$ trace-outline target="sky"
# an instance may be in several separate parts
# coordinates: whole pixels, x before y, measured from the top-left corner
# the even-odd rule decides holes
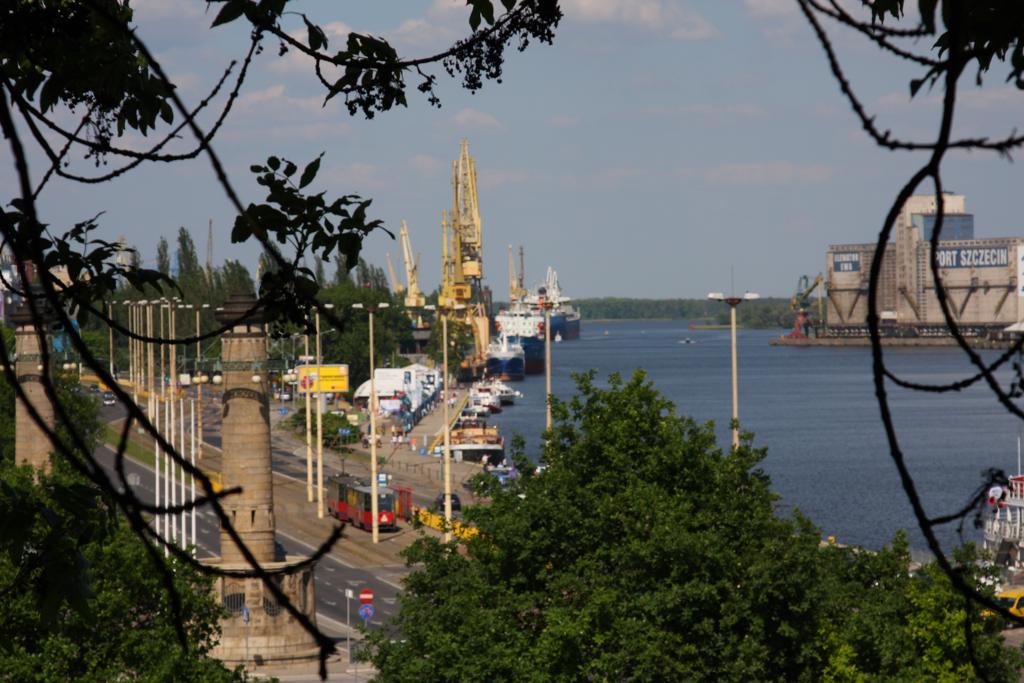
[[[791,296],[801,275],[823,272],[828,244],[873,242],[892,198],[925,156],[881,150],[870,141],[843,99],[818,42],[793,0],[562,0],[565,15],[552,46],[535,44],[523,53],[508,52],[504,79],[472,94],[437,69],[442,108],[434,108],[413,89],[408,105],[368,120],[325,98],[309,63],[293,52],[279,57],[276,42],[267,41],[215,146],[244,203],[264,200],[248,168],[274,154],[302,164],[325,153],[315,190],[373,198],[370,215],[395,232],[406,219],[414,252],[421,253],[420,286],[429,292],[439,284],[442,210],[452,205],[451,164],[465,138],[476,161],[486,280],[499,300],[507,298],[508,246],[524,246],[526,285],[537,285],[550,265],[568,297],[704,297],[708,291],[755,291],[765,296]],[[201,259],[205,256],[208,221],[214,226],[214,262],[236,257],[254,271],[259,247],[229,242],[234,213],[206,160],[146,166],[101,187],[51,181],[40,200],[43,220],[58,230],[103,211],[97,236],[111,240],[123,235],[151,265],[161,235],[173,242],[180,225],[190,229]],[[210,30],[214,14],[194,0],[136,0],[137,31],[174,79],[187,103],[201,101],[231,60],[244,58],[248,34],[242,22]],[[386,36],[405,57],[429,55],[469,32],[464,0],[317,2],[289,3],[323,25],[334,48],[350,30]],[[833,25],[829,28],[854,87],[882,129],[906,138],[928,141],[938,128],[939,93],[924,91],[911,101],[908,82],[922,72],[880,52],[857,35]],[[944,174],[945,189],[965,194],[978,237],[1024,236],[1018,196],[1024,176],[1019,165],[985,152],[950,155]],[[977,89],[968,77],[954,132],[1000,137],[1020,124],[1024,95],[1005,82],[1005,68],[997,66]],[[401,245],[379,230],[364,242],[364,258],[383,268],[388,252],[401,273]],[[6,144],[0,154],[0,186],[12,194],[17,188]],[[73,168],[95,173],[92,161],[75,158]],[[37,154],[30,169],[36,178],[46,169]],[[304,35],[300,18],[291,14],[289,29]],[[135,134],[125,143],[141,150],[146,142]]]

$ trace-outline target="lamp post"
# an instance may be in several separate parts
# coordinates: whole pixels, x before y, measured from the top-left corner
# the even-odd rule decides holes
[[[324,518],[323,491],[323,462],[322,421],[322,388],[320,382],[322,358],[321,352],[320,307],[317,307],[315,317],[316,338],[317,388],[317,413],[316,417],[317,445],[317,518]],[[322,304],[324,309],[329,310],[333,308],[333,303]]]
[[[352,309],[362,309],[368,311],[369,329],[370,396],[369,404],[370,420],[371,478],[371,494],[372,542],[376,545],[379,541],[379,529],[377,465],[376,444],[376,423],[377,401],[374,376],[375,372],[374,361],[374,313],[378,310],[389,308],[389,303],[381,303],[374,305],[365,305],[361,303],[352,304]]]
[[[113,379],[114,376],[114,357],[113,334],[113,322],[114,316],[113,309],[114,301],[107,301],[107,312],[110,323],[108,326],[108,348],[109,364],[108,362],[109,373]]]
[[[206,303],[201,305],[196,304],[196,316],[195,320],[196,326],[196,377],[199,381],[193,381],[197,386],[197,397],[196,401],[197,419],[197,433],[198,439],[196,451],[199,459],[202,460],[203,456],[203,408],[202,404],[203,394],[203,385],[209,381],[209,376],[204,373],[202,367],[202,355],[201,342],[199,338],[201,334],[201,309],[208,309],[210,304]]]
[[[721,301],[730,306],[731,350],[732,416],[732,444],[735,449],[739,446],[739,433],[738,422],[739,418],[738,399],[738,376],[737,353],[736,309],[743,301],[760,299],[760,295],[752,292],[746,292],[742,297],[732,296],[726,297],[722,292],[712,292],[708,294],[708,300]]]
[[[553,303],[547,298],[545,294],[541,294],[539,301],[540,305],[544,310],[545,350],[545,368],[546,390],[546,430],[551,431],[553,424],[551,406],[551,356],[550,313]]]
[[[451,484],[451,446],[450,442],[451,432],[451,422],[449,411],[448,341],[447,326],[448,316],[451,311],[466,308],[462,303],[450,307],[430,305],[423,307],[428,310],[438,310],[442,320],[442,359],[443,391],[442,400],[443,404],[444,438],[443,469],[444,491],[445,542],[450,542],[451,538],[452,517]]]
[[[307,484],[307,492],[308,502],[313,502],[314,498],[313,483],[312,452],[311,423],[311,403],[312,383],[308,368],[303,380],[305,399],[306,450]],[[309,363],[309,337],[307,328],[307,334],[304,335],[304,350],[305,362]]]

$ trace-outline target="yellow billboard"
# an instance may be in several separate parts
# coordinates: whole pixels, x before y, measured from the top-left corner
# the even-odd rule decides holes
[[[338,364],[334,365],[320,365],[297,366],[296,370],[298,377],[298,392],[303,395],[308,389],[315,394],[323,392],[344,393],[349,391],[349,373],[347,364]]]

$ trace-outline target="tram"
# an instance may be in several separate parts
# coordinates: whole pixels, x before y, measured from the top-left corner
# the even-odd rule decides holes
[[[329,480],[327,490],[328,510],[331,515],[340,520],[367,530],[372,529],[372,490],[369,485],[352,477],[336,476]],[[378,529],[383,530],[397,530],[397,522],[395,501],[396,497],[394,490],[385,486],[378,486]]]

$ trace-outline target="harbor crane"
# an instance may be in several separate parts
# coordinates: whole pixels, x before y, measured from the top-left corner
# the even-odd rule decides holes
[[[802,275],[798,280],[796,291],[790,302],[790,307],[794,314],[794,325],[792,329],[785,337],[791,339],[803,339],[808,337],[808,332],[824,322],[823,297],[824,290],[823,283],[823,276],[819,273],[813,280],[807,275]],[[818,292],[818,316],[816,320],[809,318],[807,312],[811,296],[816,288]]]
[[[442,212],[443,250],[442,275],[442,288],[439,298],[439,306],[451,308],[461,303],[465,308],[458,318],[472,329],[475,349],[474,357],[468,361],[469,374],[476,374],[483,365],[489,341],[489,323],[482,284],[483,273],[482,254],[482,226],[478,206],[475,161],[469,154],[468,140],[461,140],[459,159],[453,162],[452,182],[454,199],[451,213]]]
[[[386,255],[386,264],[392,293],[399,296],[404,291],[404,287],[397,277],[395,269],[389,252]]]
[[[409,310],[425,307],[425,297],[418,283],[418,276],[419,256],[414,259],[406,221],[402,219],[400,227],[400,240],[402,248],[406,280],[404,304]]]

